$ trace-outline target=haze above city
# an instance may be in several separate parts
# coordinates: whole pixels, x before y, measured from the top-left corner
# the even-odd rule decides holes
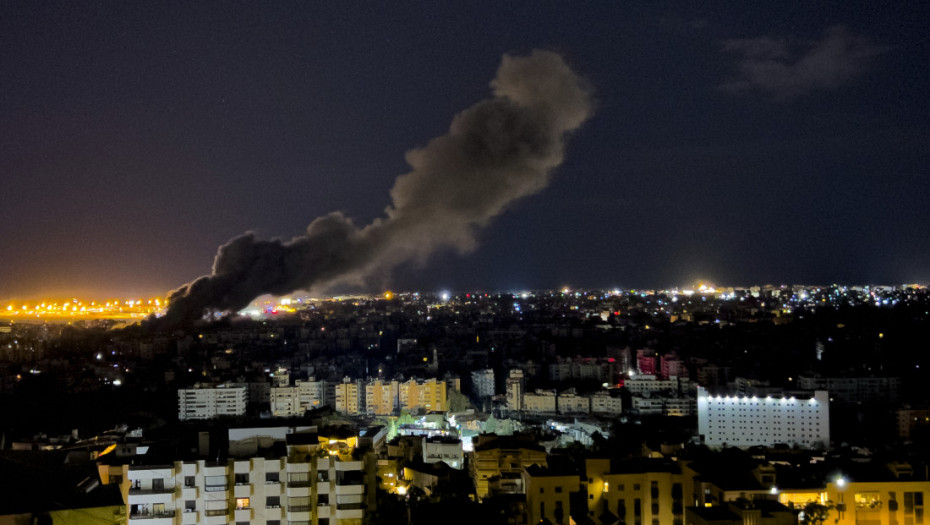
[[[360,291],[585,288],[665,288],[706,280],[726,285],[777,283],[923,283],[930,281],[930,189],[925,174],[929,153],[928,13],[919,5],[775,4],[743,9],[722,3],[697,6],[545,3],[501,4],[487,2],[457,6],[425,4],[378,6],[360,4],[215,5],[19,3],[0,5],[0,68],[6,80],[0,103],[0,300],[51,297],[156,297],[208,273],[219,246],[250,230],[259,240],[300,236],[315,218],[339,211],[361,228],[386,215],[397,177],[412,171],[404,153],[446,134],[454,117],[488,98],[503,55],[526,57],[538,49],[555,52],[593,91],[593,112],[566,140],[564,162],[553,169],[547,186],[510,202],[481,229],[466,254],[452,245],[378,273]]]

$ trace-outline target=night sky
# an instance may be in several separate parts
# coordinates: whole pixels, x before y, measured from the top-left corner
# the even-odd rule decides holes
[[[369,290],[513,290],[570,287],[669,287],[706,279],[723,286],[775,283],[930,283],[930,11],[923,2],[821,3],[741,3],[549,2],[388,2],[22,2],[0,2],[0,300],[66,294],[103,295],[162,294],[209,272],[219,245],[250,230],[260,239],[293,238],[317,217],[339,210],[360,226],[384,215],[396,177],[410,171],[404,153],[446,133],[454,115],[486,98],[503,54],[526,55],[536,48],[554,51],[594,88],[595,115],[568,139],[565,161],[544,190],[516,201],[477,235],[478,247],[464,256],[445,248],[422,264],[401,264]]]

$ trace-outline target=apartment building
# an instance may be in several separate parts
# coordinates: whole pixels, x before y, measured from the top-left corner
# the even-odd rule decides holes
[[[103,457],[98,468],[102,483],[119,485],[123,493],[129,525],[177,525],[245,523],[272,525],[360,525],[374,504],[374,458],[372,453],[355,448],[356,439],[308,430],[285,434],[286,456],[264,454],[219,461],[201,459],[172,461],[144,455],[128,457]],[[255,429],[261,439],[276,440],[274,429]]]
[[[494,369],[485,369],[471,372],[473,393],[476,398],[493,397],[496,393]]]
[[[538,389],[531,393],[526,393],[523,397],[523,410],[532,414],[555,414],[557,411],[557,395],[555,390],[542,390]]]
[[[798,387],[807,390],[825,390],[829,392],[831,400],[837,406],[879,405],[895,404],[899,399],[902,380],[898,377],[835,377],[801,376],[798,379]]]
[[[591,405],[591,412],[596,414],[619,415],[622,411],[622,399],[618,396],[612,396],[609,391],[600,391],[590,395]]]
[[[557,406],[559,414],[588,414],[591,410],[591,397],[584,395],[579,395],[574,388],[562,392],[558,395]]]
[[[490,484],[493,478],[499,478],[507,475],[519,477],[523,468],[533,465],[547,466],[547,457],[545,449],[531,438],[522,436],[498,436],[491,434],[484,434],[478,436],[474,441],[473,461],[470,461],[470,473],[475,483],[476,493],[479,498],[487,497],[490,492]]]
[[[447,385],[445,381],[434,379],[421,380],[411,379],[399,385],[399,403],[401,409],[410,412],[422,409],[428,411],[444,411],[448,409],[447,392]]]
[[[178,389],[178,417],[180,421],[193,420],[203,420],[223,416],[240,416],[245,414],[247,402],[247,389],[243,387],[233,387],[226,385],[195,385],[194,389]]]
[[[588,518],[597,523],[606,524],[614,523],[683,525],[684,521],[684,494],[681,470],[675,462],[659,459],[650,459],[619,461],[612,462],[608,459],[586,459]]]
[[[359,380],[353,380],[349,377],[345,377],[342,382],[335,385],[335,410],[340,413],[348,415],[363,415],[365,410],[365,391],[364,384]]]
[[[305,411],[301,406],[299,396],[299,387],[272,387],[270,394],[270,407],[272,415],[276,417],[290,417],[302,415]]]
[[[399,405],[399,396],[400,382],[395,380],[387,381],[378,379],[368,382],[365,386],[365,397],[366,413],[369,415],[392,415],[397,412]]]
[[[294,383],[298,389],[299,401],[300,405],[305,411],[320,407],[324,405],[328,404],[326,397],[326,389],[327,383],[323,380],[317,380],[312,376],[306,381],[298,380]]]
[[[580,490],[580,480],[577,474],[561,472],[536,465],[532,465],[523,469],[521,473],[526,499],[526,507],[527,523],[535,524],[539,523],[568,524],[570,520],[570,494]]]

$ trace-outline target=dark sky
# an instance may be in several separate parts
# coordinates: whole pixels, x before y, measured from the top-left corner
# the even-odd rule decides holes
[[[210,271],[218,245],[249,230],[264,239],[298,236],[315,217],[339,210],[363,225],[383,215],[395,177],[409,171],[403,153],[445,133],[453,116],[484,98],[503,54],[526,54],[537,48],[559,52],[596,90],[597,112],[568,143],[567,158],[547,189],[518,201],[478,235],[480,246],[468,255],[440,252],[424,266],[402,265],[389,283],[394,289],[442,290],[577,287],[666,287],[707,279],[719,284],[806,283],[930,283],[930,15],[922,2],[752,3],[540,2],[335,2],[0,2],[0,299],[57,294],[161,294]]]

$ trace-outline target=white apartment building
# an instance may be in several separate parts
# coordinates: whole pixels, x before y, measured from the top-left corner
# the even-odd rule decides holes
[[[697,396],[698,432],[707,446],[735,446],[739,447],[762,446],[773,446],[777,444],[796,445],[805,448],[828,447],[830,442],[829,425],[829,397],[827,391],[818,390],[807,396],[744,396],[710,395],[705,388],[699,387]]]
[[[687,416],[693,415],[694,411],[695,399],[691,397],[639,397],[635,396],[631,398],[631,409],[635,412],[641,415]]]
[[[557,395],[555,390],[541,390],[537,389],[532,393],[528,393],[524,394],[523,399],[524,410],[529,413],[544,414],[555,414],[557,410]]]
[[[462,441],[460,439],[441,436],[428,437],[424,435],[422,445],[424,463],[435,463],[441,461],[455,469],[462,469],[464,465],[464,453]]]
[[[300,406],[307,410],[315,409],[327,404],[326,399],[326,382],[322,380],[317,381],[314,377],[310,377],[308,381],[297,380],[295,383],[298,389]]]
[[[597,414],[619,415],[622,411],[622,401],[620,397],[612,397],[608,391],[600,391],[591,395],[591,412]]]
[[[591,401],[590,397],[584,395],[580,395],[573,389],[569,389],[559,394],[557,401],[558,414],[588,414],[591,410]]]
[[[209,386],[196,385],[194,389],[178,389],[178,417],[180,421],[210,419],[221,416],[237,416],[245,414],[247,402],[247,387],[232,387],[223,385]]]
[[[493,369],[485,369],[471,372],[471,376],[474,394],[477,398],[490,397],[494,396],[496,394],[495,385],[495,377]]]
[[[624,387],[634,396],[646,396],[666,392],[674,392],[682,394],[687,394],[691,389],[691,382],[686,378],[681,378],[673,377],[666,380],[657,379],[655,375],[639,375],[634,378],[631,378],[624,381]]]
[[[272,387],[270,395],[270,407],[272,415],[276,417],[290,417],[303,415],[305,411],[301,407],[299,400],[299,389],[296,387]]]
[[[147,463],[144,455],[109,459],[98,466],[103,484],[119,484],[127,507],[128,525],[218,525],[248,523],[262,525],[360,525],[374,504],[374,460],[371,454],[352,454],[346,440],[324,439],[329,445],[320,445],[321,439],[314,431],[287,435],[287,457],[245,457],[219,461],[202,460]]]

